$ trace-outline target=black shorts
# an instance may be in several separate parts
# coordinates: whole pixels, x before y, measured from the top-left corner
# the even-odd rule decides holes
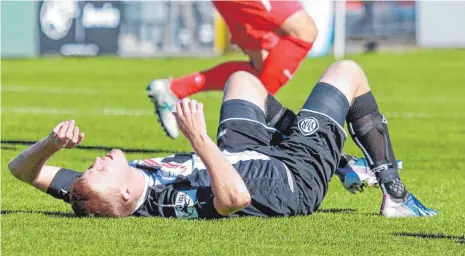
[[[246,150],[253,150],[278,160],[286,165],[292,174],[294,193],[298,198],[299,204],[297,214],[309,214],[318,209],[328,189],[328,184],[337,166],[346,136],[342,127],[330,117],[325,114],[305,109],[300,111],[291,127],[291,135],[277,143],[276,137],[282,138],[281,134],[273,128],[265,126],[265,115],[262,110],[250,102],[239,100],[232,100],[224,103],[221,112],[221,119],[217,135],[218,147],[233,152],[238,152]]]
[[[273,144],[277,144],[281,138],[281,134],[276,129],[266,126],[265,115],[263,111],[257,106],[247,101],[241,100],[231,100],[223,103],[222,106],[220,116],[220,122],[217,134],[217,143],[220,149],[230,152],[239,152],[247,150],[254,150],[258,147],[263,146],[269,146]]]
[[[276,130],[265,125],[265,117],[263,111],[257,106],[249,102],[241,100],[232,100],[225,102],[222,106],[220,120],[217,136],[217,143],[219,147],[225,154],[232,153],[240,153],[244,155],[239,163],[234,164],[234,166],[243,179],[251,195],[252,203],[238,214],[258,216],[286,216],[297,215],[299,203],[298,194],[295,190],[295,182],[289,169],[279,160],[257,151],[259,147],[271,145],[273,139],[280,135]]]

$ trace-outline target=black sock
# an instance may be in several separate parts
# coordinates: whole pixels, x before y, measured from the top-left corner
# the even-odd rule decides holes
[[[388,194],[395,198],[405,199],[407,192],[399,176],[397,162],[394,155],[388,130],[386,118],[380,113],[375,99],[372,93],[369,92],[356,98],[353,104],[350,108],[347,115],[346,120],[349,127],[349,131],[354,141],[361,150],[367,159],[370,167],[375,173],[383,192]]]
[[[266,115],[266,123],[268,126],[276,128],[279,132],[286,135],[289,127],[292,123],[296,116],[293,111],[286,108],[273,97],[272,95],[268,94],[265,104]]]

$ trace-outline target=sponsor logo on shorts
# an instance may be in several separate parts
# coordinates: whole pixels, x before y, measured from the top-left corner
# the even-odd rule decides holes
[[[198,218],[198,214],[197,211],[195,207],[196,201],[196,196],[197,190],[189,190],[187,191],[180,191],[178,192],[175,200],[174,209],[177,218]]]
[[[312,117],[310,117],[300,120],[298,123],[298,127],[300,131],[304,136],[308,136],[314,133],[318,130],[319,126],[318,120]]]

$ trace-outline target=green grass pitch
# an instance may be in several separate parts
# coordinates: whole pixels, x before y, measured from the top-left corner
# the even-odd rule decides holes
[[[465,166],[465,50],[422,50],[404,54],[380,54],[364,56],[350,56],[365,69],[381,109],[387,116],[397,158],[405,161],[401,175],[407,188],[428,206],[438,210],[439,216],[432,218],[388,219],[378,216],[382,192],[374,188],[357,195],[347,194],[336,177],[332,181],[321,211],[311,216],[273,219],[243,218],[214,221],[195,221],[155,218],[97,219],[75,218],[69,206],[18,181],[8,172],[7,163],[26,147],[25,143],[43,138],[60,120],[75,119],[86,135],[82,149],[64,150],[52,158],[50,163],[80,170],[87,168],[96,156],[104,155],[106,151],[98,148],[125,148],[131,160],[166,155],[173,152],[190,151],[190,146],[184,138],[174,141],[164,136],[153,114],[153,110],[144,90],[146,83],[156,77],[180,76],[239,56],[229,56],[212,59],[142,59],[90,58],[19,60],[2,60],[1,145],[1,247],[3,255],[455,255],[465,255]],[[295,111],[301,106],[316,81],[333,59],[327,58],[306,60],[294,78],[276,97]],[[222,92],[201,93],[194,98],[204,102],[210,137],[215,135]],[[346,143],[345,152],[361,155],[350,139]],[[148,153],[141,149],[154,151]]]

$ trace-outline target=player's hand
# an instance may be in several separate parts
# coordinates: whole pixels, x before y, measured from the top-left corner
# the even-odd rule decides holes
[[[74,120],[70,120],[68,121],[64,121],[58,124],[47,138],[50,143],[58,149],[65,148],[72,148],[81,143],[84,138],[85,134],[81,132],[79,128],[76,124]]]
[[[207,132],[203,109],[203,104],[191,99],[185,98],[176,104],[176,113],[172,113],[175,115],[179,128],[186,138],[192,143],[193,143],[201,139],[205,136],[207,136]]]

